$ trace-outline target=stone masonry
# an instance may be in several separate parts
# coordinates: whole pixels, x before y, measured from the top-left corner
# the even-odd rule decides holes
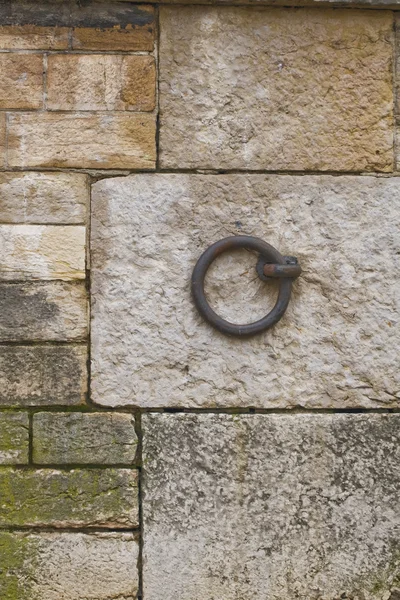
[[[136,0],[8,0],[0,3],[0,436],[0,600],[400,600],[400,381],[399,377],[400,179],[398,134],[400,99],[400,2],[396,0],[176,0],[143,3]],[[285,255],[297,255],[303,269],[284,317],[274,328],[255,338],[235,339],[220,334],[201,319],[190,296],[190,276],[197,259],[212,242],[238,234],[261,237]],[[254,253],[244,250],[219,257],[206,279],[206,294],[217,313],[235,323],[256,321],[272,308],[278,285],[256,278]]]

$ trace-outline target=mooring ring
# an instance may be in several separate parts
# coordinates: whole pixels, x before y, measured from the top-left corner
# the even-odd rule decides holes
[[[191,286],[194,302],[199,312],[208,323],[221,332],[227,335],[244,337],[259,334],[270,328],[280,320],[285,312],[290,301],[292,284],[293,279],[300,274],[301,269],[294,257],[285,257],[272,246],[258,238],[250,236],[231,236],[214,243],[203,253],[197,262],[192,273]],[[257,251],[260,255],[257,265],[257,272],[262,279],[273,277],[279,278],[279,291],[277,300],[273,308],[266,316],[259,320],[248,324],[234,324],[220,317],[211,307],[206,298],[204,288],[205,277],[209,267],[218,256],[227,251],[241,248]],[[260,274],[260,263],[265,269],[265,277]]]

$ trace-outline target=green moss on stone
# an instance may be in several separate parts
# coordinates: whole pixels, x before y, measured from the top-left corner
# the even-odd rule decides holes
[[[1,600],[33,600],[32,595],[32,582],[34,579],[37,562],[37,545],[34,539],[23,533],[18,533],[0,532],[0,596]]]

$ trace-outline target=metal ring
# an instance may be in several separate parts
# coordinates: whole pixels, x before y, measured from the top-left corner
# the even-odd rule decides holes
[[[215,259],[221,254],[229,250],[243,248],[257,251],[266,263],[275,263],[279,265],[286,265],[288,260],[273,247],[259,238],[248,236],[233,236],[221,240],[211,245],[201,256],[196,264],[192,274],[191,285],[192,293],[195,304],[202,317],[216,329],[227,335],[244,337],[259,334],[270,328],[280,320],[285,312],[290,300],[293,277],[279,277],[279,293],[275,306],[266,316],[259,320],[248,324],[234,324],[220,317],[211,307],[206,298],[204,290],[204,283],[207,270]]]

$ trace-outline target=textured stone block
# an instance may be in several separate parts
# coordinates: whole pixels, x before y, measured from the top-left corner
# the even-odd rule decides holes
[[[35,341],[69,341],[84,340],[87,336],[87,299],[85,287],[83,282],[70,282],[54,281],[52,282],[11,283],[0,283],[0,341],[4,342]]]
[[[282,170],[391,171],[393,167],[392,86],[392,13],[342,10],[310,10],[263,9],[231,7],[198,7],[161,8],[160,94],[160,160],[163,168],[256,169]]]
[[[0,108],[25,109],[37,109],[43,107],[43,55],[6,53],[0,53],[0,83],[2,91],[0,99]]]
[[[85,279],[85,258],[86,228],[79,226],[25,225],[0,225],[0,280],[43,279],[55,279],[66,280]]]
[[[84,174],[56,172],[52,173],[40,172],[26,172],[18,173],[2,172],[0,176],[0,222],[7,223],[69,224],[83,224],[86,219],[86,215],[89,198],[89,184],[88,177]]]
[[[47,108],[57,110],[69,110],[88,111],[92,110],[151,111],[155,108],[155,62],[152,56],[141,56],[93,54],[89,55],[49,55],[47,81],[48,89]]]
[[[32,598],[51,600],[108,600],[112,599],[125,600],[135,600],[138,586],[137,566],[138,542],[131,533],[98,533],[94,534],[72,533],[43,533],[37,534],[22,532],[0,532],[0,562],[2,566],[0,573],[0,592],[3,600],[28,600]]]
[[[33,459],[35,463],[42,464],[132,464],[135,460],[137,441],[134,425],[134,417],[128,414],[106,413],[48,413],[44,412],[35,414],[33,420]]]
[[[0,525],[7,526],[43,526],[50,525],[54,527],[98,527],[115,528],[136,527],[138,523],[137,471],[128,469],[98,469],[62,471],[50,469],[30,471],[5,468],[0,471],[0,502],[1,506]]]
[[[4,49],[39,50],[60,50],[68,48],[68,35],[69,29],[61,27],[47,27],[32,25],[12,25],[8,26],[0,26],[0,49]]]
[[[0,406],[39,406],[62,405],[78,405],[83,403],[87,390],[87,347],[78,345],[60,346],[9,346],[1,345],[0,350]]]
[[[143,593],[147,600],[171,598],[190,600],[253,598],[296,600],[334,600],[342,599],[395,600],[400,586],[400,506],[398,499],[400,480],[400,415],[356,415],[352,414],[322,415],[280,415],[144,414],[143,418],[144,448],[143,492],[144,543],[143,564]]]
[[[0,167],[3,167],[5,162],[6,140],[6,113],[0,113]]]
[[[114,169],[154,168],[156,155],[155,138],[155,116],[147,114],[97,114],[20,113],[10,115],[8,146],[9,165],[16,167],[56,167]]]
[[[28,463],[29,445],[29,428],[28,415],[25,413],[18,413],[0,412],[0,464],[24,464]]]
[[[399,262],[400,188],[397,178],[312,176],[142,174],[99,181],[93,186],[92,249],[92,390],[94,402],[109,406],[257,407],[262,408],[305,406],[310,408],[399,407],[400,373],[398,367],[399,343]],[[260,237],[274,246],[284,255],[297,255],[304,272],[294,284],[291,302],[283,319],[272,329],[257,337],[240,339],[223,336],[203,321],[193,306],[190,291],[190,277],[197,259],[212,242],[238,233]],[[277,287],[260,281],[255,274],[256,255],[245,250],[221,256],[208,273],[206,291],[213,308],[223,317],[235,323],[247,323],[259,319],[271,310],[276,298]]]

